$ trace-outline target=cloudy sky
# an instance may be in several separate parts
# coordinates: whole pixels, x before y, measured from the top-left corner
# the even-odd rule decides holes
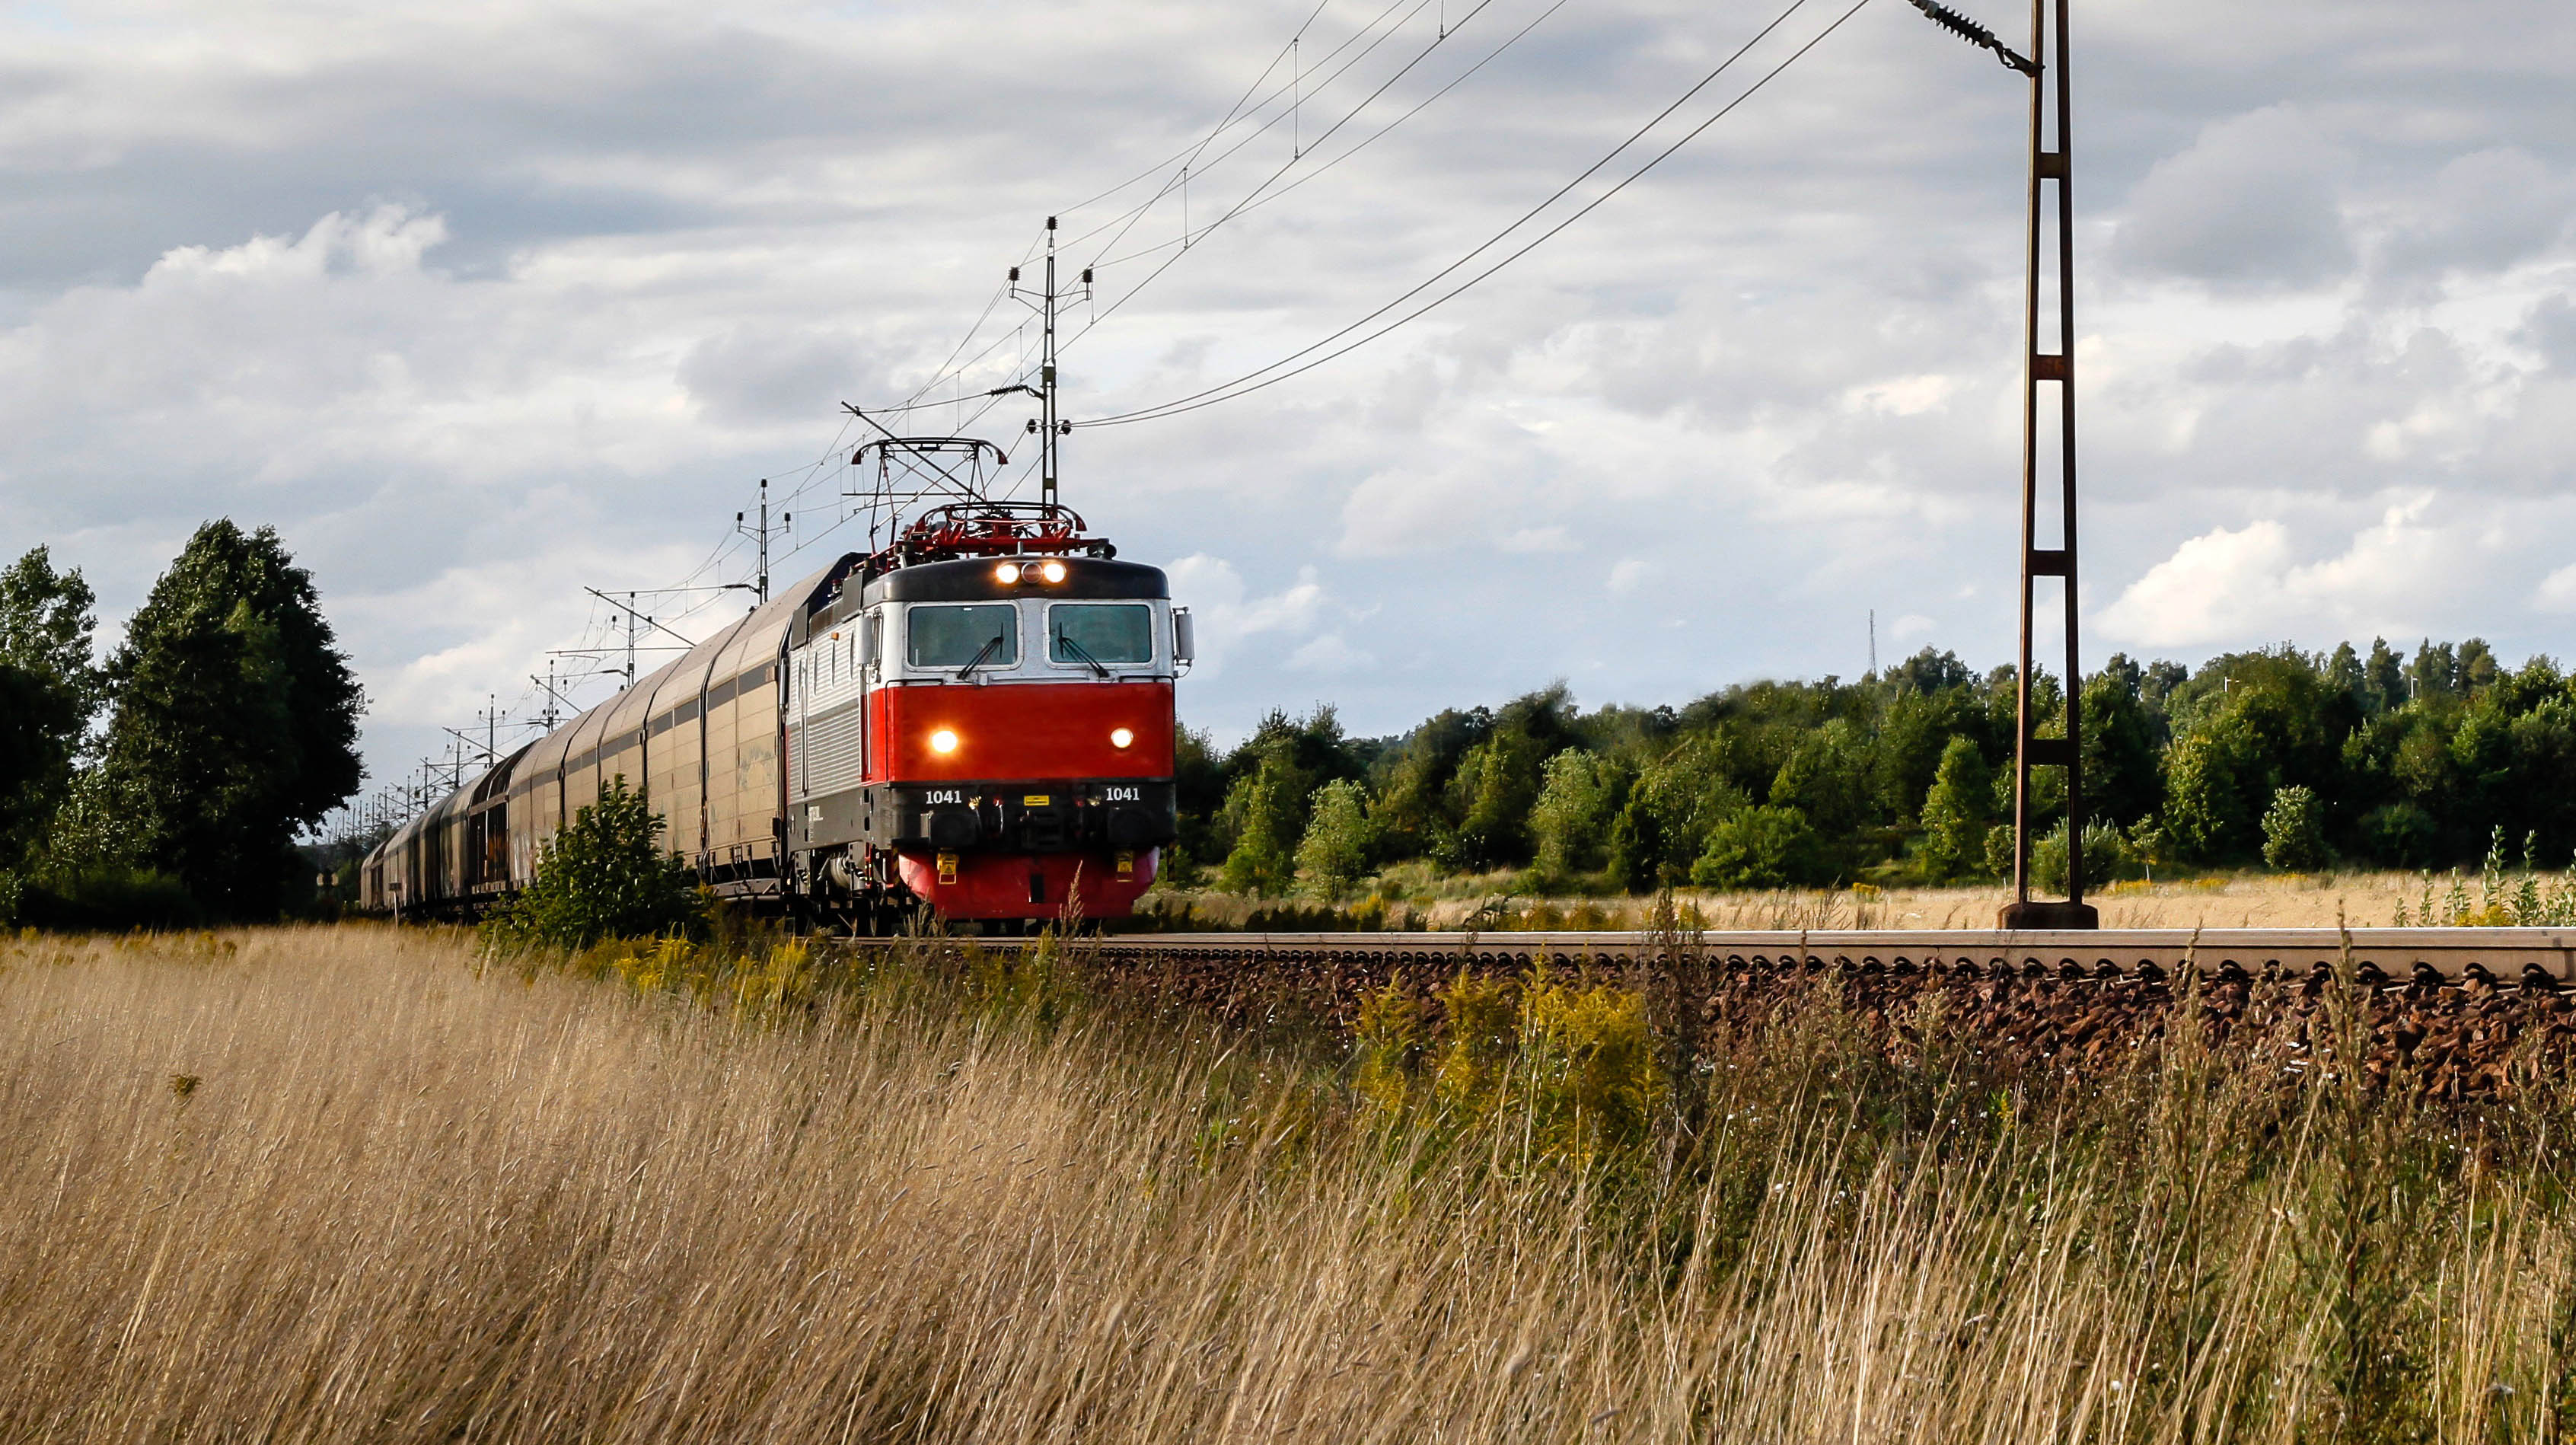
[[[1098,265],[1096,294],[1068,317],[1067,415],[1103,417],[1188,396],[1301,350],[1431,278],[1544,202],[1779,17],[1788,0],[1476,0],[674,5],[547,0],[228,4],[10,4],[0,87],[0,553],[44,542],[91,577],[113,625],[200,520],[275,524],[314,574],[371,693],[370,759],[388,778],[495,695],[521,719],[549,650],[600,644],[607,616],[581,591],[743,581],[752,561],[731,523],[764,475],[797,519],[791,575],[844,548],[849,422],[836,407],[973,393],[1017,379],[1032,341],[999,284],[1060,213],[1069,263]],[[2010,655],[2015,531],[2023,86],[1895,0],[1809,0],[1659,127],[1453,279],[1473,274],[1731,104],[1673,158],[1480,286],[1353,354],[1236,401],[1068,439],[1065,494],[1132,557],[1168,565],[1206,640],[1184,716],[1232,737],[1270,708],[1332,701],[1368,733],[1565,678],[1584,702],[1675,702],[1751,676],[1862,672],[1874,612],[1882,660],[1934,643],[1988,666]],[[2558,0],[2076,0],[2076,181],[2088,652],[2196,658],[2250,644],[2486,635],[2508,658],[2576,650],[2576,9]],[[1012,444],[1027,406],[917,411],[908,430],[967,427]],[[684,634],[702,635],[743,596],[710,591],[654,604]],[[1969,4],[2019,44],[2027,17]]]

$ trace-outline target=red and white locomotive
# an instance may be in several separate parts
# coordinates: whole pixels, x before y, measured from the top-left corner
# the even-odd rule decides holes
[[[528,882],[545,841],[620,776],[667,819],[666,843],[716,893],[820,923],[875,932],[926,906],[943,919],[991,924],[1057,918],[1073,902],[1090,919],[1128,915],[1176,833],[1174,684],[1193,654],[1189,613],[1172,605],[1163,571],[1124,561],[1064,506],[991,500],[974,493],[918,515],[882,550],[842,557],[627,689],[515,753],[406,824],[365,861],[361,889],[368,904],[405,916],[470,917],[505,900]]]
[[[971,501],[929,510],[796,626],[785,647],[791,699],[782,723],[788,762],[789,833],[800,892],[819,906],[860,915],[921,901],[949,920],[1030,919],[1058,914],[1076,894],[1086,916],[1125,916],[1154,877],[1160,849],[1176,837],[1174,682],[1192,654],[1189,613],[1172,606],[1163,572],[1117,558],[1070,510],[1050,504]]]

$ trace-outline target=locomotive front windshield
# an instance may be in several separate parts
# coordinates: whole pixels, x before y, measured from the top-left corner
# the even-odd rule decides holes
[[[914,605],[906,618],[908,663],[918,668],[1014,667],[1019,655],[1017,609],[1009,603],[957,605]]]
[[[1058,604],[1049,610],[1049,656],[1054,663],[1072,665],[1151,663],[1153,656],[1150,606],[1140,604]]]

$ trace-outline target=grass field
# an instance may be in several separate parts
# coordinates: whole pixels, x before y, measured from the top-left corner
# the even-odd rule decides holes
[[[1931,1018],[1913,1060],[1864,1059],[1823,993],[1677,1067],[1635,998],[1606,985],[1486,999],[1470,1036],[1413,1040],[1381,1018],[1360,1057],[1329,1038],[1211,1038],[1086,995],[1074,967],[820,975],[789,955],[731,977],[644,958],[583,971],[480,969],[461,936],[358,927],[0,947],[0,1439],[13,1441],[2473,1441],[2553,1439],[2575,1400],[2576,1282],[2563,1147],[2576,1112],[2550,1087],[2486,1116],[2407,1112],[2310,1063],[2302,1089],[2182,1043],[2114,1077],[2004,1090]]]

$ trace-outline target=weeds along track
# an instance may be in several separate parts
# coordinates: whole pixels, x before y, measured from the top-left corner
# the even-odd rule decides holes
[[[1087,941],[1072,953],[1078,965],[1145,1001],[1238,1025],[1296,1019],[1348,1030],[1370,996],[1393,988],[1436,1014],[1438,988],[1461,973],[1614,977],[1658,1000],[1668,1028],[1689,1040],[1712,1028],[1756,1028],[1825,989],[1871,1029],[1884,1051],[1901,1061],[1945,1045],[1972,1049],[2003,1074],[2107,1069],[2162,1039],[2180,1009],[2244,1065],[2296,1077],[2336,1054],[2334,1004],[2353,1002],[2348,1045],[2375,1086],[2451,1101],[2509,1097],[2536,1078],[2564,1078],[2576,1063],[2576,930],[2540,928],[2246,930],[1674,932],[1115,935]],[[1020,948],[1015,941],[985,941],[986,950]]]

